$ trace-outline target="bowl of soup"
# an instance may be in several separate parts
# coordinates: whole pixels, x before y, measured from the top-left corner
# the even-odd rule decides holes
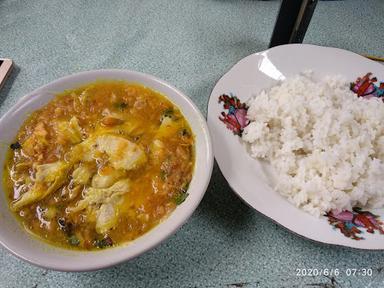
[[[206,191],[212,171],[213,157],[209,132],[204,118],[190,99],[178,90],[165,82],[152,76],[128,70],[95,70],[76,74],[59,79],[44,86],[21,98],[0,120],[0,158],[2,183],[0,197],[0,243],[17,256],[29,262],[46,268],[65,271],[83,271],[101,269],[133,258],[156,246],[176,231],[193,213]]]

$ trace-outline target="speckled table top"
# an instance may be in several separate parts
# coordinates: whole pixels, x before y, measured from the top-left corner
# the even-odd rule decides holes
[[[202,111],[206,114],[208,98],[216,82],[231,66],[247,55],[267,48],[279,5],[278,1],[197,0],[114,1],[0,0],[0,56],[12,58],[16,66],[9,80],[0,92],[0,116],[19,98],[30,91],[59,77],[79,71],[103,68],[121,68],[146,72],[170,82],[190,96]],[[189,221],[173,236],[157,248],[130,262],[102,271],[83,273],[66,273],[44,270],[23,262],[0,247],[0,287],[175,287],[384,287],[384,253],[356,250],[313,243],[287,231],[242,203],[231,190],[216,165],[211,182],[202,203]],[[383,44],[384,36],[384,0],[362,1],[361,0],[319,2],[304,42],[347,49],[357,52],[384,56]],[[373,268],[373,277],[339,275],[333,279],[324,276],[310,277],[297,277],[297,268],[338,269],[342,272],[349,268]]]

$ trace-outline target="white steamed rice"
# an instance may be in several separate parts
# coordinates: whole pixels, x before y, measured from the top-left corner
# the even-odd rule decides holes
[[[311,73],[305,73],[286,80],[267,91],[263,91],[249,101],[248,119],[252,122],[245,128],[242,138],[248,145],[251,157],[269,160],[278,178],[275,189],[296,206],[314,215],[318,216],[332,209],[350,209],[354,206],[379,208],[384,205],[384,103],[378,98],[365,99],[359,98],[349,90],[349,84],[340,77],[327,77],[320,81],[315,81]]]

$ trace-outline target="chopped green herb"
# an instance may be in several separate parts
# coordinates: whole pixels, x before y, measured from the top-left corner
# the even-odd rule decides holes
[[[163,117],[172,117],[174,114],[174,110],[171,108],[166,108],[168,109],[164,110],[163,115]]]
[[[189,193],[182,192],[178,194],[173,198],[175,199],[173,199],[175,204],[178,205],[182,204],[186,199],[189,195]]]
[[[191,145],[190,144],[188,150],[189,148],[189,158],[192,159],[193,159],[194,155],[194,147]]]
[[[123,110],[127,108],[128,106],[128,104],[124,102],[118,102],[120,103],[115,103],[114,106],[116,109]]]
[[[161,116],[160,122],[161,120],[161,123],[164,119],[165,118],[169,118],[174,119],[174,110],[172,108],[168,108],[164,110]]]
[[[21,148],[21,144],[17,141],[17,142],[11,144],[10,147],[12,150],[16,150]]]
[[[93,243],[94,246],[101,249],[107,247],[109,247],[113,245],[113,243],[112,239],[108,236],[105,237],[101,239],[96,239]]]
[[[180,136],[187,137],[189,136],[189,133],[187,129],[184,128],[179,131]]]
[[[57,222],[59,227],[68,237],[72,237],[73,235],[73,224],[70,222],[66,222],[68,221],[64,218],[58,218]]]
[[[166,181],[166,180],[168,176],[167,170],[166,172],[164,169],[161,169],[160,172],[160,176],[161,180]]]
[[[59,218],[58,220],[58,224],[61,229],[63,228],[61,227],[65,227],[66,223],[64,218]]]
[[[68,243],[73,246],[78,246],[80,244],[80,240],[74,235],[70,236],[68,239]]]
[[[182,192],[185,193],[186,193],[189,187],[190,182],[186,182],[188,183],[185,183],[181,189]]]

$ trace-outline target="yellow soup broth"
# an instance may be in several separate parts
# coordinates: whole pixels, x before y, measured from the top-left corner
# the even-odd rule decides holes
[[[58,95],[44,107],[30,115],[18,132],[15,142],[11,144],[5,169],[4,181],[11,211],[15,213],[27,230],[55,245],[84,250],[98,249],[117,245],[135,239],[149,230],[176,208],[187,196],[188,185],[191,180],[194,166],[194,137],[188,123],[177,107],[159,93],[140,85],[119,81],[99,81],[76,89],[66,91]]]

